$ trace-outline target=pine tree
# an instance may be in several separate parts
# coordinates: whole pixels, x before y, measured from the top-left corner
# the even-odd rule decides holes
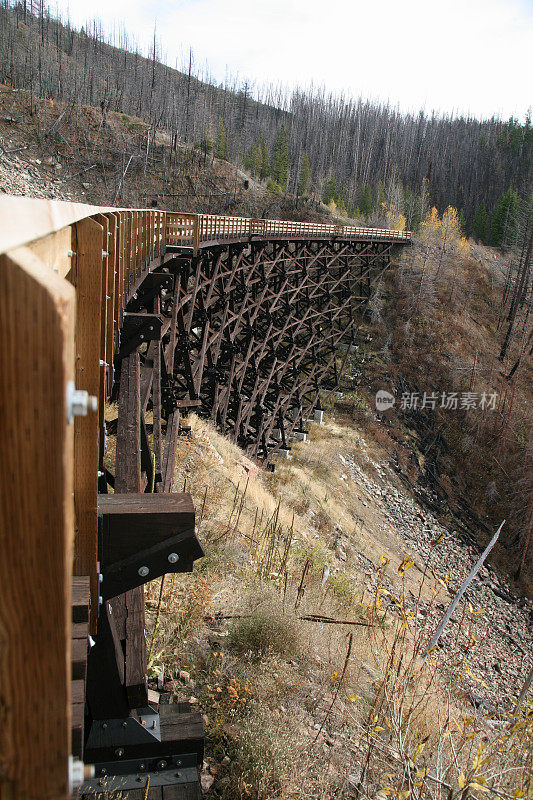
[[[244,167],[250,173],[253,178],[259,177],[261,173],[262,159],[260,144],[257,141],[250,149],[244,159]]]
[[[376,196],[375,205],[378,210],[383,207],[383,205],[387,200],[385,192],[381,179],[378,184]],[[371,200],[370,188],[368,186],[369,196]],[[374,203],[372,203],[372,207],[369,213],[371,213]]]
[[[345,216],[350,216],[351,210],[351,206],[348,197],[347,192],[347,188],[345,183],[343,183],[340,188],[338,194],[338,203],[339,211]]]
[[[274,180],[284,191],[287,185],[289,164],[288,147],[288,143],[287,136],[284,125],[282,124],[273,146],[271,164],[271,175]]]
[[[337,202],[338,193],[338,189],[336,180],[334,176],[331,176],[325,186],[323,198],[323,202],[327,205],[332,201]]]
[[[260,174],[259,176],[261,180],[265,179],[269,176],[270,172],[268,153],[266,145],[262,136],[261,136],[259,140],[259,147],[261,154],[261,161]]]
[[[368,217],[372,212],[373,208],[372,195],[371,191],[370,186],[364,188],[360,198],[359,207],[361,212],[364,217]]]
[[[223,121],[221,117],[219,124],[215,146],[215,156],[220,159],[228,161],[230,160],[230,153],[229,142],[227,138]]]
[[[504,244],[512,243],[516,235],[518,223],[518,218],[519,198],[518,194],[511,189],[498,198],[492,219],[490,231],[490,243],[495,246],[500,246]]]
[[[309,190],[311,181],[311,173],[309,157],[306,151],[304,153],[300,169],[298,185],[298,196],[306,196]]]
[[[472,236],[478,241],[483,243],[487,241],[488,227],[488,215],[484,200],[481,203],[478,207],[472,225]]]

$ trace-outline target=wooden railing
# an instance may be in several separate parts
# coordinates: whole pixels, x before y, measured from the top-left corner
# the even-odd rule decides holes
[[[288,221],[258,219],[202,214],[187,214],[167,212],[167,246],[191,246],[195,254],[201,245],[219,241],[236,240],[244,237],[281,238],[338,238],[348,240],[373,240],[380,239],[410,241],[412,232],[386,229]]]
[[[114,362],[126,303],[147,272],[173,257],[169,246],[191,247],[193,255],[206,243],[262,237],[410,240],[409,232],[147,210],[130,210],[0,196],[0,328],[4,337],[0,353],[0,439],[2,450],[2,478],[0,490],[0,791],[14,798],[49,800],[67,795],[70,738],[71,574],[91,576],[92,632],[97,608],[97,475],[102,462],[104,407],[112,388]],[[98,399],[98,412],[75,418],[73,425],[68,422],[67,388],[71,382]]]

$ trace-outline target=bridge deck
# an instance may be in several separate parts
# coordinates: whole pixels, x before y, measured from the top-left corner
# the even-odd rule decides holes
[[[388,229],[343,225],[246,218],[227,216],[150,210],[101,207],[86,204],[18,197],[0,196],[0,254],[14,248],[36,242],[61,231],[65,231],[73,224],[83,219],[103,214],[127,212],[141,214],[151,219],[157,216],[157,222],[152,222],[152,230],[147,232],[155,242],[172,247],[191,247],[195,253],[202,248],[251,240],[289,241],[306,240],[334,240],[395,242],[405,244],[411,242],[411,232]]]

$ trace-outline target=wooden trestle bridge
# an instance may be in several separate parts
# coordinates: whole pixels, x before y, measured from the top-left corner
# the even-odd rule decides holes
[[[184,418],[190,410],[211,418],[223,432],[267,465],[276,451],[289,452],[291,438],[305,436],[307,420],[321,413],[319,390],[336,386],[340,345],[345,353],[356,333],[359,309],[367,303],[377,282],[389,265],[393,248],[410,243],[410,232],[143,210],[127,210],[4,197],[0,198],[0,328],[2,332],[0,414],[2,480],[0,490],[0,797],[27,800],[67,797],[84,778],[83,796],[124,788],[131,798],[146,797],[144,787],[150,775],[150,799],[196,797],[203,746],[202,717],[179,704],[157,707],[147,688],[143,584],[167,572],[188,572],[203,552],[196,536],[191,495],[172,493],[175,455]],[[115,470],[105,468],[106,436],[116,434]],[[114,419],[104,416],[105,404],[112,401],[118,409]]]

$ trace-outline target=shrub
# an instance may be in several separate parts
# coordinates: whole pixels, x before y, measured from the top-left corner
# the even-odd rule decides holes
[[[250,652],[255,656],[266,654],[277,654],[288,658],[299,650],[298,637],[298,629],[295,621],[288,616],[283,615],[275,606],[265,605],[235,621],[228,640],[229,647],[238,653],[245,653]]]
[[[349,605],[353,600],[355,589],[353,581],[344,573],[336,573],[338,574],[331,575],[328,582],[332,593],[343,605]]]
[[[281,186],[277,181],[268,178],[267,185],[267,190],[279,196],[283,196],[283,190]]]

